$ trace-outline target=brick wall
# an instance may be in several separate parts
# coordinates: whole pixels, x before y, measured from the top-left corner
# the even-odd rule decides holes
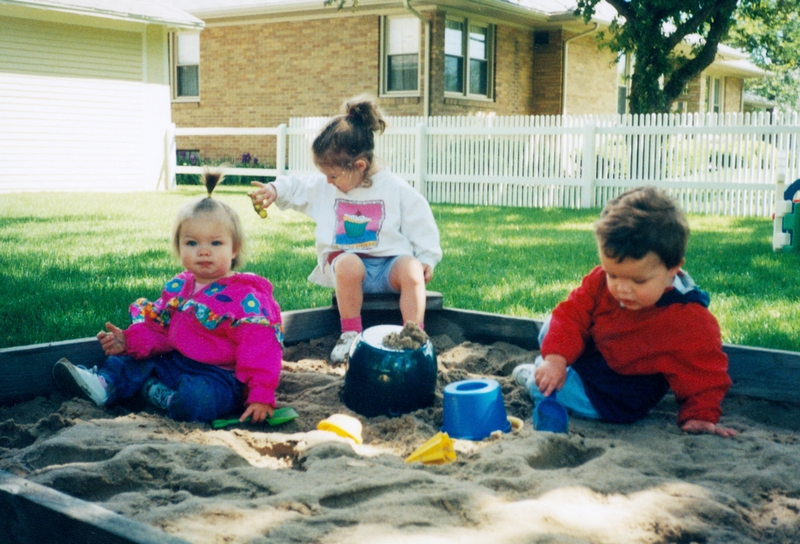
[[[724,81],[724,113],[737,113],[742,111],[743,86],[744,82],[742,78],[726,77]]]
[[[515,28],[499,26],[497,30],[495,91],[496,95],[496,114],[501,115],[531,115],[533,111],[534,96],[533,92],[534,70],[534,55],[533,32]]]
[[[548,44],[533,45],[533,82],[532,97],[533,101],[531,115],[557,115],[561,113],[562,90],[562,32],[558,30],[548,31]]]
[[[363,92],[378,94],[379,19],[376,15],[272,24],[208,27],[201,33],[200,103],[174,103],[172,107],[173,122],[180,127],[271,127],[288,122],[289,117],[330,115],[338,112],[343,100]],[[274,137],[184,137],[178,139],[178,149],[201,149],[203,158],[240,157],[245,151],[274,163]]]
[[[534,65],[532,32],[501,25],[495,26],[494,75],[494,101],[469,100],[444,96],[444,40],[445,14],[438,11],[432,30],[434,48],[432,88],[434,92],[431,107],[431,115],[470,115],[478,113],[495,113],[499,115],[530,115],[533,111],[533,93]]]
[[[289,117],[324,116],[338,113],[343,100],[360,93],[379,94],[380,18],[376,14],[304,21],[207,27],[201,34],[200,101],[196,103],[173,103],[172,118],[178,127],[272,127],[288,122]],[[444,36],[446,13],[442,10],[430,10],[423,14],[431,19],[431,115],[464,115],[493,112],[499,115],[561,114],[562,31],[549,30],[549,44],[535,45],[532,31],[501,25],[496,26],[494,58],[495,64],[494,101],[465,100],[444,96]],[[569,51],[568,114],[616,112],[616,76],[610,53],[598,51],[592,36],[572,41]],[[268,166],[274,163],[274,137],[179,137],[178,149],[200,149],[202,159],[233,159],[236,163],[245,151]],[[423,70],[420,72],[420,97],[382,98],[380,104],[386,115],[422,115]]]
[[[703,78],[702,76],[697,76],[688,83],[684,92],[679,98],[678,100],[685,100],[687,104],[687,113],[693,113],[702,112],[704,109],[704,101]]]
[[[607,50],[599,50],[594,35],[588,35],[568,43],[566,114],[571,115],[617,113],[617,68],[615,62],[615,56]]]

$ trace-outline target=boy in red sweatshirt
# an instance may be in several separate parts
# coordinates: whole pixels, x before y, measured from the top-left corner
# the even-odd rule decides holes
[[[717,321],[708,309],[709,295],[698,288],[682,268],[689,234],[688,221],[670,197],[651,187],[640,187],[628,191],[606,204],[595,227],[601,265],[592,270],[569,296],[555,308],[540,334],[541,355],[534,364],[518,365],[512,374],[516,381],[527,388],[535,402],[559,390],[557,399],[576,415],[618,423],[631,423],[642,418],[672,389],[679,405],[678,423],[684,431],[734,437],[737,431],[717,425],[721,415],[721,401],[731,385]]]

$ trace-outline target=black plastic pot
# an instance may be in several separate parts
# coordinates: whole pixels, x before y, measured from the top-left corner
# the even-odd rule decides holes
[[[394,349],[383,346],[383,338],[388,334],[401,331],[402,327],[395,325],[379,325],[365,330],[356,339],[350,351],[344,385],[343,400],[346,406],[361,415],[368,417],[383,415],[393,417],[422,408],[433,406],[437,379],[437,364],[434,349],[430,340],[418,349]]]

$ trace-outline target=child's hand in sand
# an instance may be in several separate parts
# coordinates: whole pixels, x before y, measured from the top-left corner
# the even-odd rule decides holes
[[[540,392],[545,396],[549,396],[555,391],[560,390],[563,386],[566,380],[566,374],[567,362],[564,357],[556,354],[551,354],[546,356],[543,362],[538,365],[534,373],[535,380]]]
[[[687,420],[681,427],[682,431],[696,434],[701,433],[715,434],[727,438],[732,438],[736,436],[738,432],[733,429],[719,426],[707,421],[695,420]]]
[[[123,331],[108,321],[105,325],[108,332],[104,331],[101,331],[96,335],[104,351],[107,356],[124,354],[126,350],[126,339]]]
[[[269,207],[277,198],[277,192],[273,185],[254,181],[250,184],[259,188],[257,190],[249,194],[254,204],[260,204],[265,209]]]
[[[251,423],[260,423],[273,416],[274,412],[274,408],[268,404],[257,402],[253,402],[248,405],[245,411],[239,419],[240,422],[244,422],[248,417],[251,417]]]

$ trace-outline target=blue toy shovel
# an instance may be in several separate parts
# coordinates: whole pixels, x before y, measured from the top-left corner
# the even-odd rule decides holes
[[[568,413],[564,406],[556,400],[556,394],[555,392],[539,401],[534,409],[533,416],[533,427],[538,431],[545,431],[557,433],[566,433],[568,428]]]

